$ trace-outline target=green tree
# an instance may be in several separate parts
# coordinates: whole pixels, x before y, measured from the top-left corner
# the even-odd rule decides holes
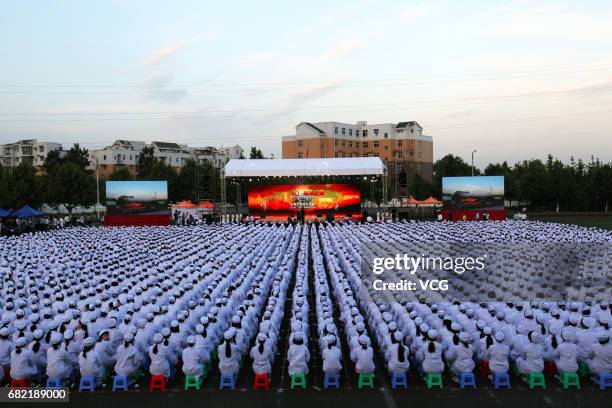
[[[65,162],[72,163],[78,165],[83,171],[87,168],[89,164],[89,153],[87,149],[81,148],[79,144],[75,143],[71,149],[66,153]]]
[[[44,196],[44,185],[40,177],[36,175],[36,170],[31,164],[23,163],[18,166],[13,168],[10,173],[5,173],[0,180],[0,207],[7,208],[17,209],[26,204],[36,208],[42,203]]]
[[[123,166],[119,167],[115,167],[112,173],[109,175],[108,180],[117,181],[128,181],[133,179],[132,175],[128,168]]]
[[[61,154],[60,150],[53,150],[48,152],[47,156],[43,165],[43,168],[46,174],[51,174],[55,168],[64,162],[66,160],[61,158]]]
[[[75,163],[67,162],[56,167],[53,172],[48,177],[47,202],[55,208],[62,204],[67,208],[70,213],[77,206],[89,206],[94,204],[96,200],[96,185],[95,178]]]
[[[166,180],[168,184],[168,197],[170,201],[178,201],[179,193],[177,190],[177,181],[178,177],[176,171],[169,165],[163,162],[159,161],[155,161],[150,168],[148,172],[142,175],[142,179],[149,180]]]
[[[142,150],[139,157],[138,166],[138,172],[139,178],[144,179],[158,161],[154,154],[154,148],[145,146]]]
[[[261,150],[256,147],[257,146],[252,146],[250,150],[250,159],[263,159],[265,158]]]

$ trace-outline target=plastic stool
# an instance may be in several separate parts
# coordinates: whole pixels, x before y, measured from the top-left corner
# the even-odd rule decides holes
[[[197,376],[191,375],[187,375],[185,378],[184,389],[186,390],[191,389],[195,389],[199,390],[201,385],[201,381],[199,377]]]
[[[167,379],[165,376],[161,375],[153,375],[155,376],[151,376],[150,383],[150,391],[154,391],[157,390],[161,391],[165,391],[167,384]]]
[[[425,381],[428,389],[430,389],[433,387],[443,388],[443,383],[441,374],[437,373],[427,373],[425,377]]]
[[[511,388],[510,377],[507,373],[494,373],[493,376],[493,382],[495,389],[499,389],[501,387]]]
[[[10,383],[10,388],[25,388],[29,386],[29,380],[25,379],[12,379]]]
[[[339,374],[327,373],[326,373],[324,377],[324,381],[323,385],[325,389],[331,388],[333,387],[339,389],[340,387],[340,378]]]
[[[560,375],[559,379],[564,389],[566,389],[572,386],[577,387],[575,388],[580,389],[580,382],[578,374],[575,372],[561,372]]]
[[[459,380],[459,384],[461,389],[463,389],[467,387],[476,388],[475,375],[471,372],[462,372],[460,375]]]
[[[391,385],[393,389],[395,389],[399,387],[408,388],[407,378],[406,373],[402,372],[395,372],[391,374]]]
[[[127,376],[115,375],[113,378],[112,391],[123,390],[123,391],[127,391],[129,387],[129,384]]]
[[[234,389],[235,387],[235,376],[233,375],[224,375],[222,374],[220,378],[220,382],[219,387],[220,390],[227,388]]]
[[[268,373],[263,373],[265,374],[255,374],[254,382],[253,385],[253,389],[255,390],[260,389],[269,390],[270,384],[270,378]]]
[[[534,389],[536,387],[540,387],[544,389],[546,389],[546,385],[545,380],[543,373],[529,373],[527,376],[527,380],[530,389]]]
[[[96,377],[90,376],[80,377],[79,388],[79,392],[86,391],[91,391],[91,392],[95,391],[96,383]]]
[[[604,373],[597,375],[595,379],[596,384],[598,384],[601,390],[603,390],[608,387],[612,387],[612,373]]]
[[[290,384],[291,389],[293,389],[299,386],[300,387],[304,389],[306,389],[307,382],[306,381],[306,377],[305,373],[297,373],[299,374],[295,374],[291,375],[291,386]]]
[[[374,388],[374,374],[372,373],[360,373],[358,379],[358,388],[360,389],[365,387]]]
[[[48,377],[46,384],[46,388],[51,388],[58,389],[62,388],[63,382],[64,381],[60,378],[54,377],[50,377],[49,379]]]

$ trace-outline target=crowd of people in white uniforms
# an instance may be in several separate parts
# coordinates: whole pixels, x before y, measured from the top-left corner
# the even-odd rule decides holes
[[[586,302],[554,301],[477,302],[434,299],[416,302],[400,293],[372,291],[361,269],[363,242],[419,241],[500,242],[556,242],[612,244],[611,232],[542,222],[509,222],[322,224],[318,227],[307,225],[265,225],[219,224],[185,227],[77,228],[0,238],[0,374],[6,382],[13,378],[42,384],[44,376],[71,381],[81,376],[95,377],[100,385],[111,374],[126,376],[132,383],[139,372],[171,378],[181,375],[201,376],[210,367],[227,376],[237,376],[246,360],[255,374],[270,374],[276,358],[286,359],[288,375],[305,374],[312,368],[311,353],[320,353],[323,373],[338,374],[342,369],[363,374],[375,372],[378,352],[388,373],[405,372],[412,368],[422,373],[442,373],[447,366],[455,374],[471,371],[485,360],[492,372],[507,372],[514,364],[521,373],[541,372],[546,362],[554,362],[558,371],[576,371],[580,363],[596,374],[612,372],[611,315],[609,299],[596,299]],[[288,318],[289,338],[279,338],[284,318]],[[284,310],[288,296],[291,310]]]

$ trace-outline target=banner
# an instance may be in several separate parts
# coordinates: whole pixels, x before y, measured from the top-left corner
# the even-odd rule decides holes
[[[312,217],[325,217],[328,213],[332,213],[336,216],[360,216],[361,208],[361,198],[358,186],[349,184],[309,184],[307,185],[270,185],[250,186],[248,193],[248,207],[251,214],[258,217],[287,217],[291,214],[295,215],[303,208],[306,215]]]

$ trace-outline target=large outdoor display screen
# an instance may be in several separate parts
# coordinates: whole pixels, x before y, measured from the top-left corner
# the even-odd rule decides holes
[[[443,208],[446,210],[504,210],[504,176],[475,176],[473,177],[442,177],[442,190]]]
[[[290,214],[295,214],[303,208],[306,216],[313,217],[324,217],[330,212],[337,216],[359,216],[361,211],[360,205],[361,198],[358,186],[349,184],[309,184],[305,185],[270,185],[250,186],[248,194],[248,206],[251,214],[260,217],[286,217]]]
[[[170,210],[168,203],[168,194],[167,181],[106,181],[106,199],[107,215],[170,215]]]

